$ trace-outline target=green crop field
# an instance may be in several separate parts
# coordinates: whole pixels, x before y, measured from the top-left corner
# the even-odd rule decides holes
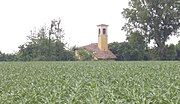
[[[180,62],[160,62],[156,61],[148,62],[126,62],[104,61],[97,61],[93,62],[0,62],[0,104],[61,104],[65,103],[70,104],[100,104],[98,103],[107,104],[125,104],[129,103],[144,104],[180,104]]]

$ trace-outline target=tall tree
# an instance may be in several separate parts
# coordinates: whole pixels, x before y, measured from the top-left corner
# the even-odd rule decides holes
[[[180,26],[180,4],[179,0],[130,0],[129,4],[129,8],[125,8],[123,12],[122,13],[124,18],[126,18],[128,22],[126,23],[122,29],[128,32],[126,33],[129,34],[132,32],[137,31],[142,34],[141,35],[145,37],[146,41],[150,43],[153,39],[158,49],[158,54],[161,60],[162,59],[165,57],[165,42],[173,35],[178,35],[178,30]]]
[[[59,57],[55,57],[58,59],[56,60],[61,60],[63,55],[63,52],[62,52],[64,49],[65,44],[62,42],[62,40],[64,37],[64,32],[63,28],[60,27],[61,23],[61,19],[59,18],[60,19],[56,20],[55,19],[51,21],[51,24],[49,32],[49,55],[52,55],[51,54],[51,49],[52,51],[51,46],[51,38],[55,38],[56,51],[55,49],[56,53],[55,54]],[[50,56],[48,56],[50,57],[52,56]]]

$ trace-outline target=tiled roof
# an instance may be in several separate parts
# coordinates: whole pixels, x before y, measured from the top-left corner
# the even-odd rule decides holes
[[[117,57],[109,50],[105,51],[101,51],[98,47],[98,44],[97,43],[94,43],[81,47],[87,50],[88,51],[92,52],[95,57],[99,59],[108,59],[109,58],[114,59]]]

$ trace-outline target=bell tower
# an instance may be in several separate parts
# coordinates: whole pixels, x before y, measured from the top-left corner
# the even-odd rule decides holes
[[[98,29],[98,48],[102,51],[107,51],[108,49],[108,40],[107,29],[108,25],[104,24],[99,24],[101,25],[97,25]]]

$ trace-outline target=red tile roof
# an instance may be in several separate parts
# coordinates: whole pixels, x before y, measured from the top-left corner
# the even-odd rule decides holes
[[[105,51],[101,51],[98,47],[98,44],[96,43],[94,43],[81,47],[87,50],[88,51],[92,52],[95,57],[99,59],[110,59],[108,58],[113,59],[117,58],[116,57],[110,50]]]

